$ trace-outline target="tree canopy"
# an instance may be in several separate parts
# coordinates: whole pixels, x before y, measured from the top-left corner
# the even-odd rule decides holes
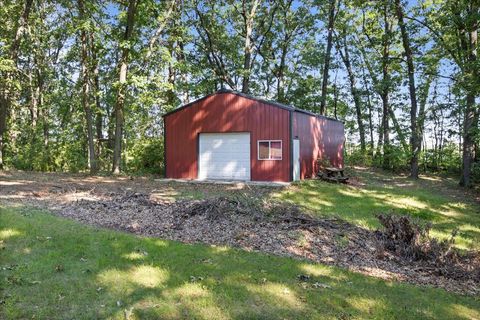
[[[66,171],[161,172],[163,153],[161,114],[224,87],[289,104],[345,121],[347,159],[352,164],[374,165],[391,170],[406,170],[416,179],[422,170],[457,172],[461,185],[470,186],[480,179],[479,159],[478,110],[480,81],[478,56],[479,0],[441,0],[419,1],[386,0],[374,1],[343,0],[243,0],[239,1],[169,0],[66,1],[36,0],[0,0],[0,167],[48,171]]]

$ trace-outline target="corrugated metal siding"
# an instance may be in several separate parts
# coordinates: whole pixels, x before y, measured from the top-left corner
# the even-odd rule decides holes
[[[255,181],[290,181],[290,156],[289,111],[261,102],[242,97],[231,93],[218,93],[179,111],[168,115],[164,118],[166,133],[166,177],[171,178],[196,179],[198,170],[198,133],[231,132],[251,132],[251,179]],[[281,161],[269,160],[257,160],[257,140],[282,140],[283,152]]]
[[[293,137],[299,139],[300,145],[301,179],[314,177],[317,170],[316,160],[328,158],[332,166],[339,167],[343,167],[343,154],[344,132],[344,126],[342,122],[330,120],[323,118],[319,118],[298,112],[294,112],[293,123]]]

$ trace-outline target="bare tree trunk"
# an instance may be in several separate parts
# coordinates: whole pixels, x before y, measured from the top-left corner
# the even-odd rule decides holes
[[[469,16],[470,20],[466,36],[469,40],[468,46],[464,45],[468,50],[468,68],[467,72],[470,79],[466,97],[466,108],[464,117],[462,161],[462,174],[460,182],[460,186],[471,187],[471,174],[472,164],[475,157],[475,147],[474,149],[476,131],[478,124],[479,112],[475,106],[476,102],[476,94],[478,90],[479,72],[475,65],[477,59],[478,29],[479,25],[478,18],[478,1],[472,1]]]
[[[468,92],[466,99],[466,108],[464,118],[464,132],[462,155],[462,174],[460,182],[460,185],[467,187],[471,186],[471,169],[474,157],[474,139],[476,123],[478,123],[478,114],[475,110],[475,96],[469,93]]]
[[[390,168],[390,139],[389,116],[389,100],[388,93],[386,93],[381,95],[382,103],[382,122],[381,126],[382,130],[383,154],[383,159],[382,163],[385,170]]]
[[[280,59],[280,64],[278,69],[277,86],[277,100],[280,102],[286,102],[285,99],[285,74],[286,62],[287,48],[287,44],[283,44]]]
[[[390,52],[389,48],[390,44],[390,33],[391,33],[389,20],[388,19],[388,4],[385,4],[384,11],[384,38],[383,42],[382,63],[382,88],[381,92],[382,106],[382,118],[383,140],[383,166],[385,169],[389,169],[391,164],[390,161],[391,154],[390,143],[390,132],[389,123],[390,107],[389,103],[390,83],[389,64],[390,56]]]
[[[13,89],[11,86],[11,82],[14,72],[10,71],[0,73],[2,79],[0,79],[0,170],[3,170],[4,166],[4,145],[7,128],[7,117],[8,117],[12,102],[12,97]],[[9,51],[9,55],[15,66],[17,64],[19,48],[22,36],[26,27],[32,6],[34,0],[26,0],[24,10],[17,23],[16,27],[15,36]]]
[[[37,122],[38,106],[38,97],[39,89],[37,83],[38,82],[34,83],[33,69],[29,69],[28,74],[29,90],[30,96],[30,100],[28,106],[30,114],[30,121],[31,127],[33,131],[36,126]]]
[[[252,64],[251,57],[252,59],[252,52],[253,48],[252,39],[253,26],[257,8],[259,4],[260,0],[255,0],[252,2],[252,6],[247,13],[246,3],[250,1],[242,0],[242,15],[244,20],[245,30],[245,35],[244,58],[243,72],[242,91],[244,93],[248,93],[250,85],[250,79]]]
[[[404,20],[404,15],[402,5],[400,0],[395,0],[396,12],[401,33],[403,46],[407,62],[408,77],[409,83],[409,90],[411,106],[410,111],[410,128],[411,132],[410,141],[411,154],[410,163],[410,178],[418,179],[419,172],[418,163],[418,158],[421,147],[421,136],[418,129],[417,118],[417,98],[415,82],[415,71],[409,35]]]
[[[122,50],[119,66],[119,83],[115,106],[115,133],[114,144],[113,167],[113,174],[119,174],[121,169],[121,163],[122,143],[124,120],[124,107],[125,101],[126,81],[130,50],[129,46],[124,46]],[[136,6],[137,4],[136,0],[129,0],[127,12],[127,23],[123,39],[126,44],[130,40],[133,32],[135,17]]]
[[[361,151],[364,153],[366,152],[366,148],[365,129],[362,117],[362,104],[360,94],[356,86],[356,80],[355,75],[353,69],[351,65],[349,52],[348,45],[346,37],[346,29],[343,32],[343,52],[339,45],[338,50],[347,71],[351,93],[353,97],[355,108],[360,138]]]
[[[93,174],[97,172],[97,164],[95,150],[93,124],[93,116],[90,104],[90,81],[88,49],[88,44],[87,33],[84,27],[80,31],[81,53],[81,70],[82,92],[82,104],[85,114],[87,130],[88,154],[88,166],[90,170],[90,174]],[[85,10],[83,0],[79,0],[77,1],[79,13],[79,18],[82,24],[85,22]]]
[[[393,124],[393,128],[394,128],[396,132],[401,145],[404,151],[404,152],[408,153],[409,149],[406,139],[399,122],[398,121],[394,111],[390,106],[389,109],[389,115],[391,119]]]
[[[431,112],[433,123],[433,133],[435,142],[434,143],[434,151],[432,165],[435,170],[438,170],[439,165],[438,156],[438,152],[440,143],[439,132],[439,118],[437,114],[437,109],[434,105]]]
[[[102,155],[103,149],[103,115],[101,103],[101,93],[99,77],[99,70],[98,59],[97,59],[95,50],[94,48],[92,52],[93,68],[93,80],[95,95],[94,93],[95,105],[95,126],[96,136],[97,144],[96,142],[97,167],[98,171],[101,167],[100,160]],[[92,41],[94,40],[92,37]]]
[[[93,86],[95,105],[95,126],[96,136],[98,148],[97,152],[97,156],[99,156],[101,152],[100,146],[100,142],[103,138],[103,116],[100,97],[100,91],[99,68],[99,64],[97,54],[97,46],[96,48],[94,33],[90,32],[89,34],[90,38],[90,45],[92,66],[93,80]]]
[[[326,106],[327,89],[328,83],[329,71],[331,50],[333,45],[333,34],[336,12],[337,0],[330,0],[328,25],[327,44],[323,72],[320,109],[320,114],[325,114]]]
[[[373,116],[372,111],[373,107],[371,102],[371,98],[370,93],[368,89],[365,74],[363,71],[364,84],[365,86],[365,91],[367,96],[368,116],[369,132],[370,140],[369,145],[370,143],[370,155],[373,156],[374,148],[374,135]]]
[[[179,51],[177,57],[178,61],[181,63],[185,63],[185,51],[184,46],[183,39],[178,40],[178,45]],[[188,83],[188,77],[187,72],[183,71],[179,71],[181,72],[181,80],[184,86]],[[184,96],[183,103],[185,104],[189,103],[190,98],[189,95],[189,90],[187,86],[184,92]],[[183,10],[183,9],[184,8],[180,9]]]
[[[335,78],[333,86],[333,95],[334,99],[333,103],[334,111],[334,118],[337,119],[338,119],[337,115],[338,101],[338,95],[337,84],[338,68],[337,71],[335,75]]]
[[[175,67],[173,66],[171,62],[170,62],[168,66],[168,76],[167,81],[169,84],[169,88],[166,93],[166,104],[172,108],[174,107],[176,99],[175,88],[176,81],[177,75],[176,76],[177,71]],[[171,39],[168,42],[168,46],[169,52],[171,59],[171,61],[173,61],[175,56],[175,46],[174,41],[175,40]]]

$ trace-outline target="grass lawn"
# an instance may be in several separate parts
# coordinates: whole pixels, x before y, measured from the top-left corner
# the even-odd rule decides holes
[[[379,213],[389,213],[408,214],[433,224],[432,235],[441,238],[449,237],[453,228],[458,228],[459,232],[456,241],[459,248],[480,249],[480,206],[474,203],[472,194],[464,193],[458,186],[456,180],[437,176],[424,176],[418,181],[414,181],[404,176],[397,176],[390,173],[369,170],[356,170],[350,174],[358,177],[364,185],[356,186],[326,183],[318,180],[306,180],[276,195],[281,199],[293,202],[309,209],[320,216],[338,216],[355,224],[370,228],[377,228],[379,224],[375,216]]]
[[[179,319],[421,319],[480,319],[480,301],[478,297],[467,297],[451,294],[443,290],[387,282],[334,268],[302,261],[221,247],[185,244],[135,236],[119,232],[92,228],[36,210],[21,208],[0,208],[0,319],[7,319]],[[310,281],[303,283],[296,278],[300,274],[311,275]],[[326,190],[340,187],[328,185],[322,188]]]

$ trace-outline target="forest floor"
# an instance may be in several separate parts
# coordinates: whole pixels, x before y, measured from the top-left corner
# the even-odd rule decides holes
[[[81,301],[77,307],[88,306],[94,299],[101,298],[84,317],[122,317],[129,313],[142,317],[185,318],[236,318],[244,314],[261,315],[267,318],[317,316],[327,314],[327,318],[385,318],[396,318],[407,311],[419,318],[442,316],[447,307],[456,311],[451,318],[477,318],[480,305],[477,278],[438,275],[438,270],[426,265],[378,255],[378,246],[374,230],[380,226],[375,214],[388,213],[407,214],[432,223],[433,236],[445,239],[457,227],[456,246],[463,250],[478,250],[480,246],[480,207],[476,194],[459,189],[453,179],[437,176],[424,176],[418,181],[369,169],[358,168],[351,172],[351,185],[339,185],[313,180],[282,188],[243,185],[212,185],[157,181],[144,177],[92,177],[81,175],[10,172],[0,175],[0,244],[7,259],[0,263],[1,284],[0,305],[11,318],[51,316],[65,303]],[[91,225],[126,231],[151,238],[141,238],[112,231],[97,230],[47,214],[46,211]],[[272,203],[291,203],[293,206],[273,207],[277,211],[266,215],[253,210],[258,202],[268,207]],[[215,209],[229,199],[235,199],[230,213]],[[87,292],[72,292],[74,285],[83,286],[84,280]],[[430,287],[439,287],[452,292],[470,295],[463,297]],[[185,243],[205,243],[211,246],[164,241],[157,238],[181,241]],[[72,317],[66,307],[58,318]],[[40,302],[47,292],[53,304]],[[424,287],[402,285],[397,282],[420,284]],[[333,308],[319,308],[320,301]],[[169,307],[170,299],[176,299],[175,307]],[[287,257],[272,257],[263,252]],[[343,271],[337,266],[358,272]],[[272,305],[278,299],[284,302]]]

